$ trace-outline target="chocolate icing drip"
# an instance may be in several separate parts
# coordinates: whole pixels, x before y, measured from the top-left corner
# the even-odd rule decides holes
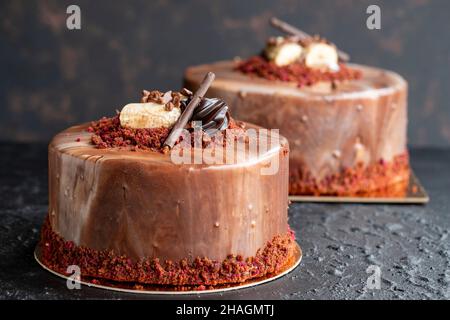
[[[223,100],[215,98],[203,98],[199,104],[194,111],[191,121],[202,121],[202,128],[206,133],[210,135],[214,135],[218,131],[224,130],[228,128],[229,124],[229,120],[230,116],[228,110],[228,106]],[[190,102],[188,100],[184,102],[185,106]]]

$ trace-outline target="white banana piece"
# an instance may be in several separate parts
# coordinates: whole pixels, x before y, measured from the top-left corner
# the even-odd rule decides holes
[[[339,70],[338,61],[338,54],[336,48],[332,45],[322,42],[314,42],[305,47],[305,63],[307,67],[318,69],[327,69],[335,71]]]
[[[157,128],[161,127],[170,128],[176,123],[181,114],[180,108],[174,107],[171,111],[166,110],[165,105],[151,102],[147,103],[134,103],[128,104],[121,110],[119,119],[120,119],[121,126],[133,128]]]
[[[269,46],[266,50],[266,55],[268,59],[273,61],[277,66],[283,66],[288,65],[299,60],[302,54],[303,50],[302,46],[297,43],[293,42],[285,42],[278,44]]]

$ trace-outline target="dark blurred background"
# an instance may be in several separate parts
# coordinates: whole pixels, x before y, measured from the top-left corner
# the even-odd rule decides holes
[[[450,140],[450,71],[450,0],[424,0],[368,1],[346,0],[258,1],[236,0],[216,1],[206,0],[172,1],[165,0],[153,1],[68,1],[0,0],[0,140],[33,141],[47,141],[53,134],[72,124],[96,119],[104,115],[110,115],[127,103],[138,99],[142,88],[163,90],[180,87],[183,71],[186,66],[241,56],[246,57],[261,50],[267,36],[278,34],[266,23],[271,16],[277,16],[309,32],[324,35],[352,55],[352,61],[394,70],[404,76],[410,84],[409,107],[409,144],[414,145],[450,146]],[[380,5],[382,14],[382,30],[368,30],[366,26],[366,8],[371,4]],[[71,4],[77,4],[81,9],[81,30],[68,30],[66,26],[66,8]]]

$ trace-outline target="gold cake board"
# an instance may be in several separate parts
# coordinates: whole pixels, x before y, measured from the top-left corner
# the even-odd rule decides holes
[[[136,285],[132,283],[124,283],[99,279],[95,279],[97,283],[92,283],[92,279],[82,277],[80,281],[71,279],[72,282],[76,282],[91,287],[127,293],[149,294],[158,295],[180,295],[214,293],[220,293],[240,289],[248,288],[263,284],[285,276],[296,268],[300,263],[302,259],[302,250],[296,241],[295,244],[294,255],[278,273],[270,274],[260,278],[252,279],[242,283],[230,284],[214,286],[210,289],[198,290],[200,289],[190,289],[180,291],[180,287],[174,286],[139,284],[139,288],[136,288]],[[41,252],[38,244],[34,252],[35,259],[41,267],[53,274],[64,279],[70,279],[67,275],[55,271],[46,266],[41,260]]]
[[[409,204],[424,204],[429,202],[429,197],[426,191],[415,174],[411,171],[409,182],[408,184],[400,194],[387,196],[385,195],[374,195],[352,196],[328,196],[290,195],[289,200],[293,202],[309,202],[340,203],[364,203]]]

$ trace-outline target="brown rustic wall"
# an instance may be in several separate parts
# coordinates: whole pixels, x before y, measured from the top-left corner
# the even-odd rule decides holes
[[[1,0],[0,5],[0,140],[48,140],[53,134],[69,125],[98,118],[103,115],[110,115],[129,101],[137,99],[142,88],[176,88],[180,86],[183,70],[188,65],[240,56],[244,57],[256,52],[261,48],[267,35],[276,34],[267,24],[268,17],[275,15],[301,27],[307,31],[324,35],[352,54],[353,61],[395,70],[403,75],[410,83],[410,109],[409,142],[413,145],[450,145],[450,108],[449,104],[450,62],[450,29],[449,24],[450,0],[422,0],[370,1],[356,0],[253,1],[235,0],[220,1],[202,0],[180,1],[76,1]],[[382,30],[372,32],[366,28],[366,7],[371,4],[378,4],[382,10]],[[71,4],[80,5],[82,13],[82,30],[72,32],[66,28],[66,7]]]

